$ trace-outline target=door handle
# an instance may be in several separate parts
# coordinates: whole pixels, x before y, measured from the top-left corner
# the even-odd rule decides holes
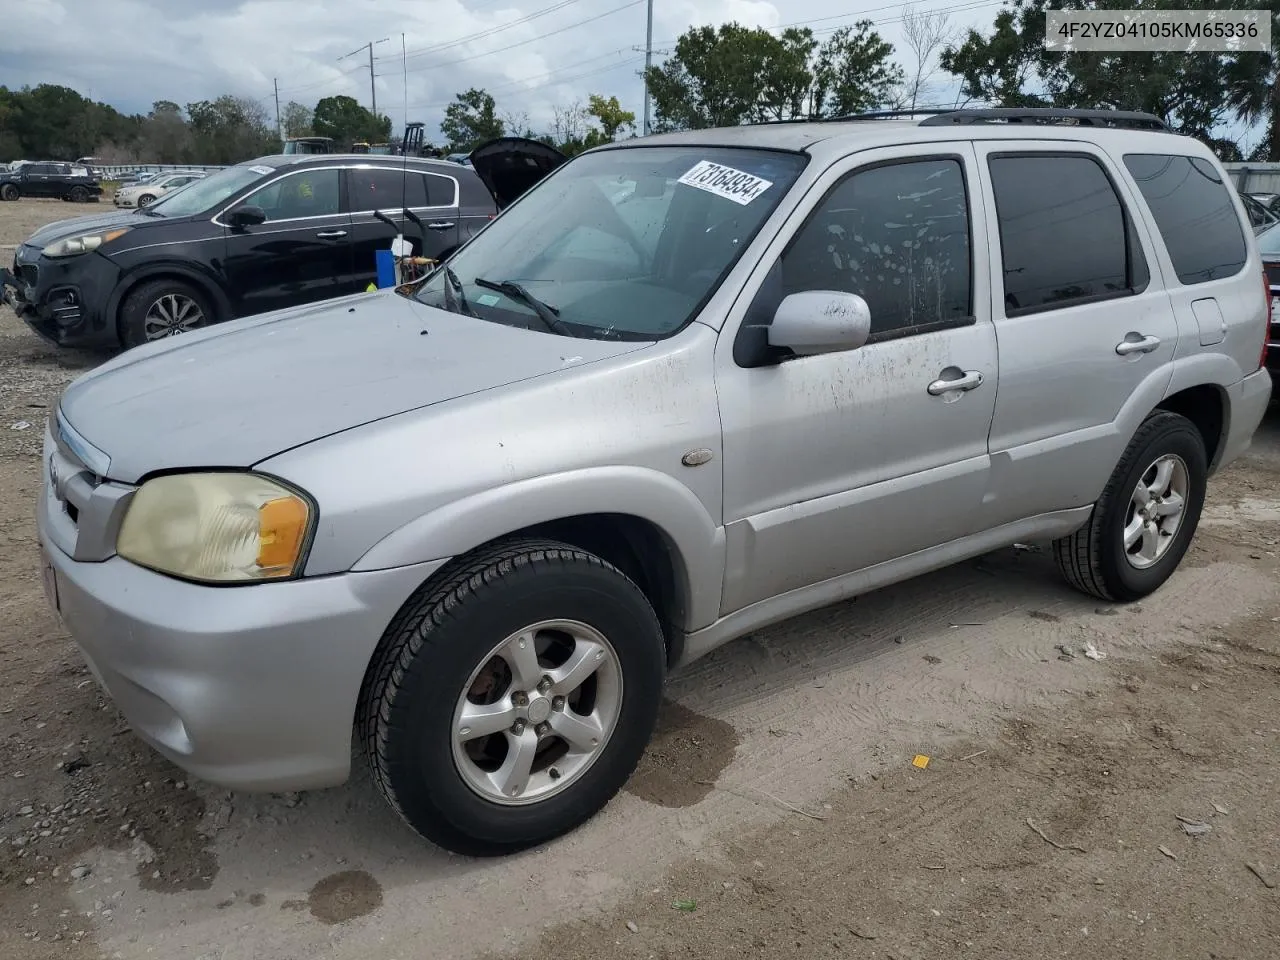
[[[456,226],[455,222],[437,221],[426,224],[428,229],[437,230],[445,230],[450,229]]]
[[[963,376],[955,379],[938,379],[930,383],[927,389],[929,394],[933,396],[940,396],[957,391],[962,391],[966,392],[975,389],[983,384],[984,378],[980,371],[966,371]]]
[[[1118,355],[1125,356],[1136,353],[1149,353],[1155,351],[1161,344],[1161,340],[1154,336],[1142,336],[1132,333],[1127,335],[1125,340],[1115,346],[1115,351]],[[1138,339],[1128,339],[1131,337],[1138,337]]]
[[[333,231],[323,231],[316,234],[316,238],[327,239],[335,239],[345,237],[348,233],[343,230],[335,230]]]

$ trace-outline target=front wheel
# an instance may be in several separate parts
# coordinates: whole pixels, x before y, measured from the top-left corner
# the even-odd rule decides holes
[[[479,552],[439,585],[430,585],[408,601],[388,629],[363,686],[358,716],[361,738],[377,783],[391,805],[413,829],[439,846],[468,856],[500,855],[544,843],[582,824],[608,803],[635,769],[655,725],[665,670],[665,648],[657,617],[641,590],[621,572],[595,555],[556,542],[517,540]]]
[[[89,202],[89,192],[84,186],[75,186],[70,193],[70,198],[72,202],[81,203]]]
[[[18,200],[20,196],[20,192],[17,186],[13,184],[6,184],[0,188],[0,199],[11,202]]]
[[[128,348],[191,331],[212,322],[213,316],[207,299],[202,292],[190,285],[174,279],[162,279],[142,284],[128,295],[121,309],[120,320],[120,334],[123,345]]]
[[[137,201],[139,207],[144,207],[152,203],[155,199],[154,195],[148,194],[142,194]]]
[[[1054,542],[1055,559],[1066,580],[1079,590],[1101,599],[1120,602],[1136,601],[1154,592],[1173,574],[1188,548],[1198,524],[1207,489],[1207,458],[1203,439],[1195,426],[1182,415],[1161,411],[1146,419],[1134,436],[1093,509],[1088,522],[1078,532]]]

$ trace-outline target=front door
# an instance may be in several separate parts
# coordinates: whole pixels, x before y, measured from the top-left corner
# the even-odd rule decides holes
[[[44,198],[59,196],[61,185],[57,175],[58,167],[53,164],[41,163],[29,165],[27,169],[27,182],[23,191],[27,196]]]
[[[353,274],[346,285],[351,292],[363,291],[376,280],[376,259],[378,251],[390,249],[397,233],[388,224],[373,215],[379,211],[393,222],[415,255],[437,260],[457,247],[459,235],[458,189],[456,181],[450,177],[426,174],[417,169],[369,165],[348,170],[348,193],[352,215],[353,253]],[[414,212],[423,225],[422,231],[403,214],[406,207]]]
[[[225,227],[227,289],[231,292],[236,316],[247,316],[336,297],[346,292],[342,283],[351,273],[351,222],[341,203],[341,170],[334,168],[297,171],[274,181],[247,197],[237,206],[258,206],[268,215],[265,223],[244,227]]]
[[[767,325],[782,296],[812,289],[855,293],[867,301],[872,319],[871,340],[858,350],[791,359],[772,366],[742,367],[733,352],[752,327],[730,328],[742,320],[731,315],[717,345],[717,381],[723,430],[724,508],[728,555],[722,613],[964,536],[975,531],[975,518],[988,478],[987,438],[996,396],[997,360],[982,242],[986,228],[982,209],[967,200],[975,193],[974,152],[966,143],[871,151],[843,161],[824,174],[770,248],[752,282],[760,285],[747,315]]]
[[[984,204],[998,227],[991,257],[992,308],[1000,356],[1000,383],[991,433],[992,485],[984,504],[984,521],[992,525],[1094,503],[1129,442],[1134,423],[1130,404],[1140,407],[1139,418],[1160,401],[1170,380],[1180,330],[1167,293],[1160,283],[1151,283],[1151,242],[1144,222],[1133,214],[1137,200],[1109,156],[1087,143],[988,143],[979,145]]]

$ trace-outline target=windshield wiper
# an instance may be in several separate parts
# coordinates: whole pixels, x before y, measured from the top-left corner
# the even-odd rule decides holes
[[[473,317],[477,316],[470,306],[466,299],[463,286],[453,269],[446,265],[443,269],[446,281],[443,285],[444,289],[446,308],[454,312]]]
[[[498,282],[478,277],[473,281],[477,286],[503,293],[512,299],[523,303],[532,309],[550,332],[571,337],[576,336],[559,317],[559,310],[535,297],[519,283],[509,280]]]

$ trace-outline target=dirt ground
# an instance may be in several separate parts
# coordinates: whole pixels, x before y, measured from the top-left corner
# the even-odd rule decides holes
[[[281,797],[232,794],[192,781],[138,742],[89,677],[73,645],[45,606],[37,572],[33,517],[41,426],[61,387],[98,360],[45,348],[6,309],[0,312],[0,791],[0,960],[163,957],[167,960],[397,960],[804,957],[927,958],[1272,958],[1280,956],[1280,581],[1280,414],[1267,419],[1249,456],[1214,481],[1198,538],[1182,569],[1159,594],[1133,607],[1100,606],[1067,589],[1039,545],[1010,550],[798,619],[731,645],[671,679],[661,732],[627,790],[597,819],[561,842],[506,860],[469,862],[421,844],[380,803],[362,769],[341,789]],[[35,224],[80,212],[61,203],[0,204],[0,260]]]

